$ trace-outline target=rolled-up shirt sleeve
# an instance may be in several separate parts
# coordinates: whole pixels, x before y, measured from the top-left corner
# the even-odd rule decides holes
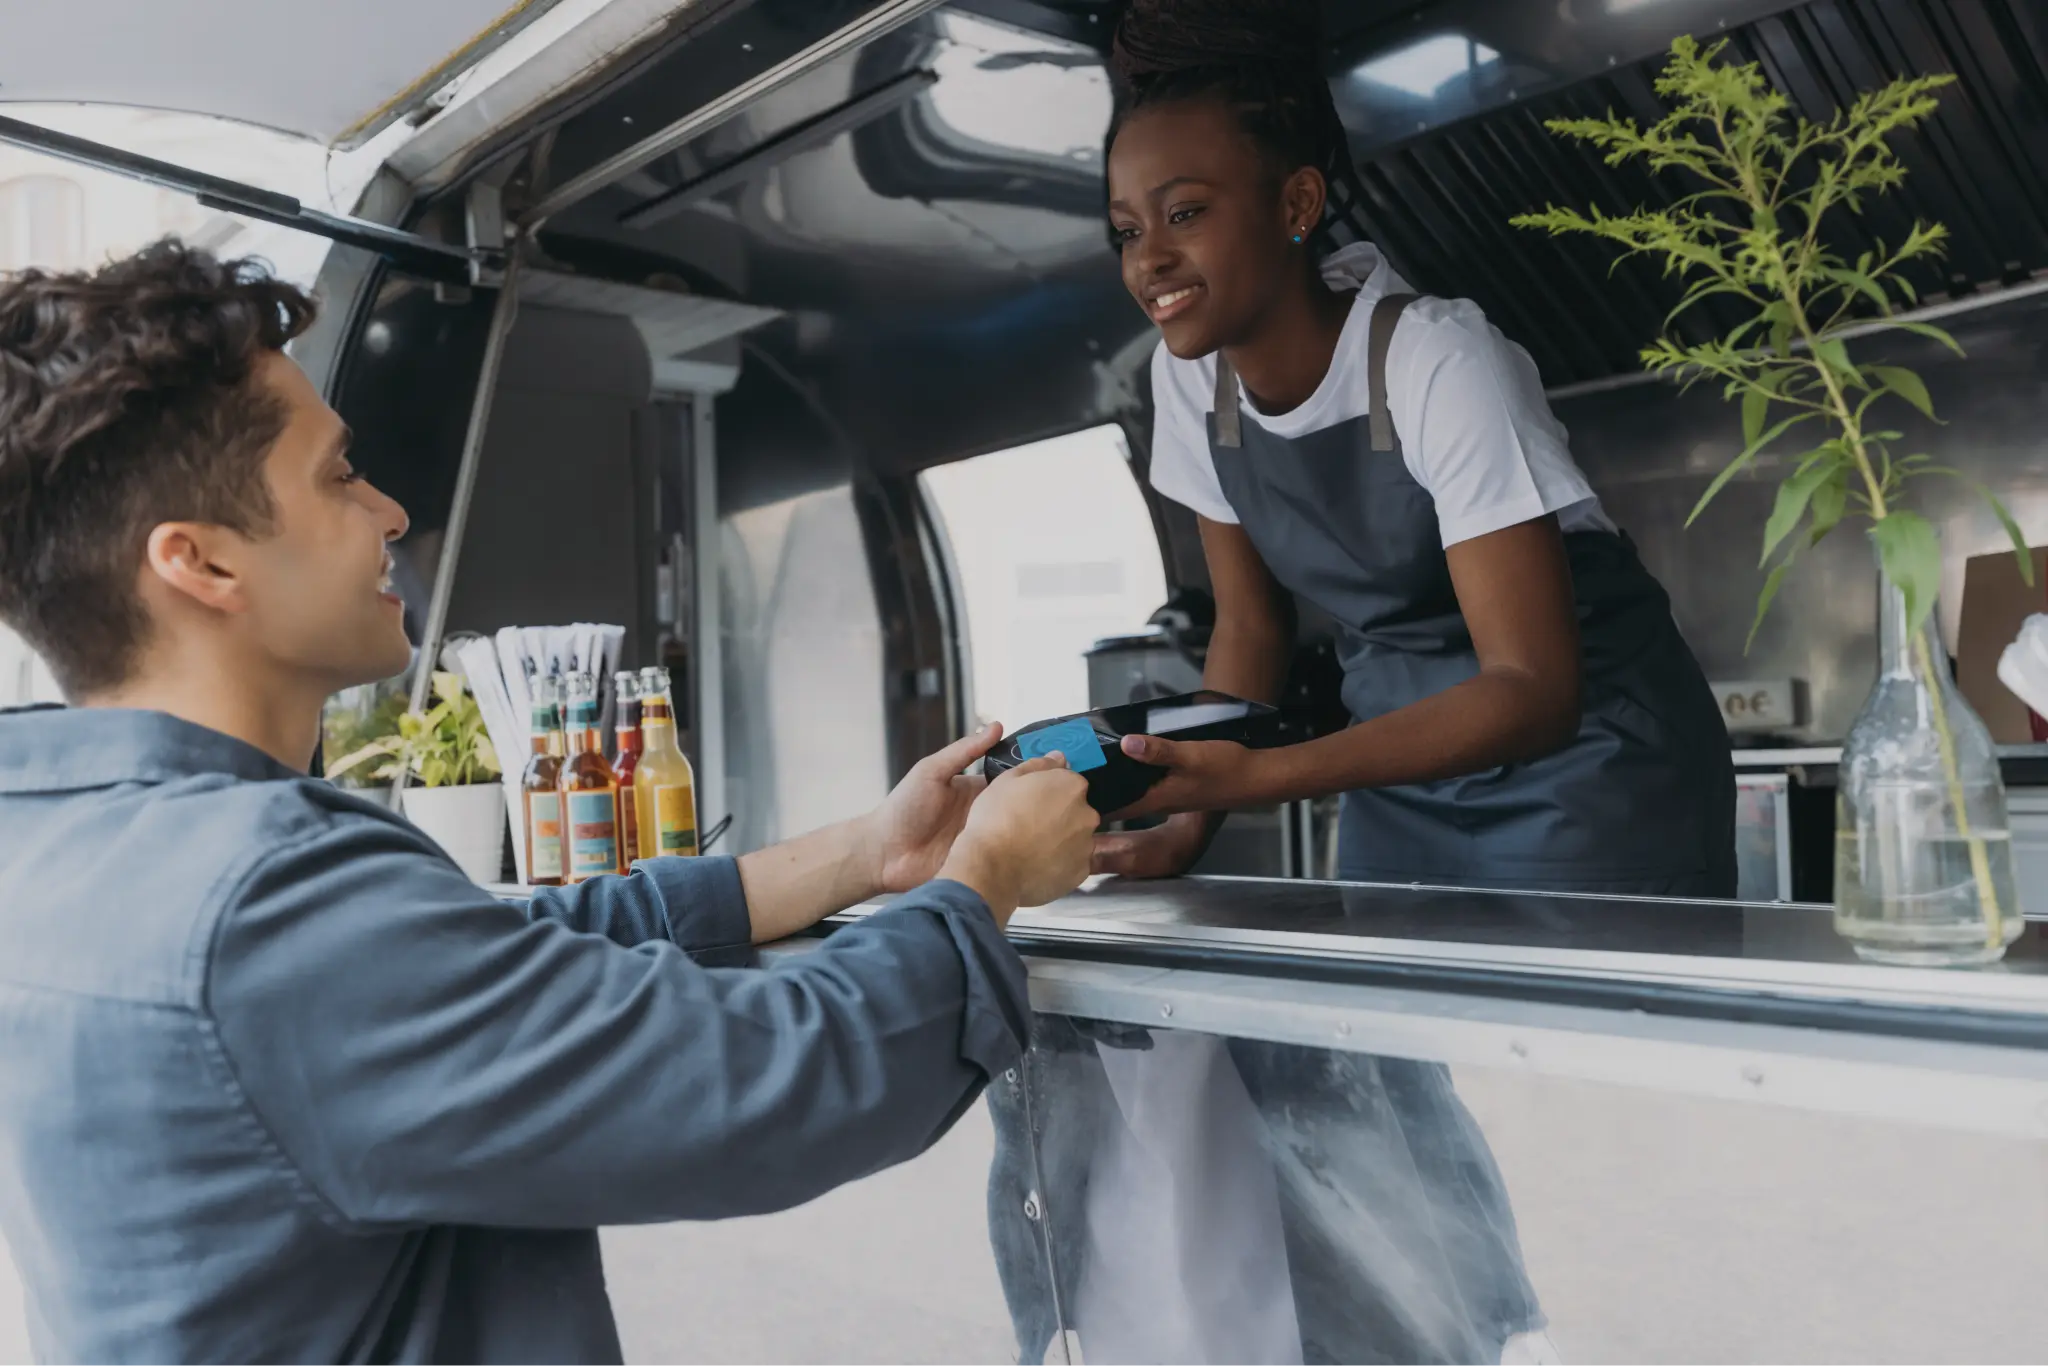
[[[781,1209],[924,1151],[1019,1053],[1028,1021],[1023,967],[978,896],[960,884],[933,883],[823,944],[767,969],[721,970],[696,964],[677,944],[699,937],[707,945],[744,930],[736,870],[708,864],[673,876],[643,863],[633,876],[538,897],[529,915],[478,890],[399,827],[366,824],[325,830],[272,852],[244,879],[213,939],[207,999],[223,1076],[329,1218],[347,1227],[455,1223],[547,1228],[721,1217]],[[718,887],[725,878],[738,903],[700,918],[669,909],[670,896]],[[668,929],[623,945],[659,915]]]
[[[623,946],[632,947],[653,940],[666,940],[693,954],[743,947],[752,943],[751,922],[735,859],[722,857],[696,858],[664,857],[637,862],[627,876],[598,878],[566,887],[533,889],[525,908],[529,918],[555,920],[574,930],[602,935]]]

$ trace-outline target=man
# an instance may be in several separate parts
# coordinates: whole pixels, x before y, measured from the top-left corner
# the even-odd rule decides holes
[[[524,914],[471,886],[441,851],[394,814],[303,775],[327,694],[402,669],[410,655],[385,553],[406,518],[349,468],[346,429],[281,349],[312,317],[306,296],[255,267],[164,244],[91,275],[26,275],[0,286],[0,617],[47,658],[73,707],[0,714],[0,1228],[23,1272],[38,1355],[71,1360],[587,1360],[619,1357],[594,1229],[610,1223],[732,1216],[790,1206],[927,1148],[1018,1053],[1028,1020],[1022,966],[1000,932],[1012,909],[1063,895],[1085,875],[1094,820],[1081,779],[1057,765],[1020,768],[988,788],[957,775],[995,739],[993,729],[925,760],[871,816],[738,859],[647,860],[627,876],[537,893]],[[888,909],[773,971],[700,967],[690,953],[784,937],[870,895],[915,888]]]

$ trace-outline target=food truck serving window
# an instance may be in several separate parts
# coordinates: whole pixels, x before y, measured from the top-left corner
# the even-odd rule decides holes
[[[1083,711],[1089,706],[1085,652],[1098,639],[1140,627],[1165,598],[1164,572],[1155,534],[1118,428],[1104,426],[930,470],[922,476],[924,489],[950,544],[967,652],[973,712],[1013,727],[1044,717]]]

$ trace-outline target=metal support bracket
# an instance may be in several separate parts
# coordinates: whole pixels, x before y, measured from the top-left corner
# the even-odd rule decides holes
[[[0,115],[0,141],[194,197],[206,207],[280,225],[380,254],[405,272],[435,281],[468,283],[478,265],[494,265],[503,255],[502,235],[495,250],[473,250],[362,219],[310,209],[291,196],[215,176]]]

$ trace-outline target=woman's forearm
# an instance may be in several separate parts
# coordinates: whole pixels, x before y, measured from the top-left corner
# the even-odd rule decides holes
[[[1224,618],[1213,631],[1205,663],[1203,679],[1204,687],[1256,702],[1276,703],[1285,682],[1292,631],[1287,622],[1265,619],[1241,621]]]
[[[1569,687],[1516,670],[1483,670],[1466,681],[1397,710],[1317,740],[1254,754],[1247,766],[1243,804],[1266,804],[1322,797],[1356,789],[1395,786],[1438,780],[1542,757],[1568,745],[1577,731],[1580,710],[1575,678]]]

